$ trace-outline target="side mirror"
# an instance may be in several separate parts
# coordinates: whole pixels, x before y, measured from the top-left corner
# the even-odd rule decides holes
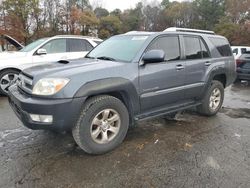
[[[151,50],[147,52],[146,52],[142,59],[144,62],[144,64],[151,63],[156,63],[163,62],[165,58],[165,52],[162,50]]]
[[[46,49],[41,49],[43,48],[39,49],[38,49],[36,53],[36,55],[46,55],[47,53]]]

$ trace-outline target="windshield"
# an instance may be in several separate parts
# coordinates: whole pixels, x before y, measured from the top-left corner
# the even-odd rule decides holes
[[[44,39],[40,39],[33,42],[28,45],[19,51],[22,52],[27,52],[31,51],[40,45],[49,38],[42,38]]]
[[[86,57],[89,58],[93,58],[117,61],[127,62],[131,62],[141,48],[144,43],[148,37],[149,36],[126,36],[122,35],[124,36],[116,36],[109,39],[102,43],[90,52]]]

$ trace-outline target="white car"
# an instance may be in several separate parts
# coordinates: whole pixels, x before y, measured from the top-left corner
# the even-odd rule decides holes
[[[250,51],[250,47],[246,46],[231,46],[233,53],[233,54],[235,58],[235,59],[239,59],[240,56],[245,53]]]
[[[103,41],[101,39],[88,37],[80,36],[60,35],[62,36],[56,36],[49,38],[43,38],[36,41],[30,44],[19,51],[15,52],[6,52],[0,53],[0,93],[6,95],[8,91],[9,86],[15,82],[18,76],[19,72],[26,68],[28,68],[37,65],[41,65],[41,63],[56,62],[62,60],[66,60],[82,58],[91,50],[100,43]]]

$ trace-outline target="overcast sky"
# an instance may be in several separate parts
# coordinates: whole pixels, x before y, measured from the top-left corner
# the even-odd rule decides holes
[[[109,10],[110,11],[114,10],[114,9],[118,8],[122,10],[132,8],[134,8],[137,3],[141,1],[142,0],[90,0],[91,4],[95,7],[101,6]],[[159,3],[163,0],[145,0],[148,2],[157,2]],[[176,0],[179,1],[185,1],[183,0]]]

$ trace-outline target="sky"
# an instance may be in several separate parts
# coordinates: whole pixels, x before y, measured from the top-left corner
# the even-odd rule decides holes
[[[90,0],[90,2],[93,6],[94,7],[100,7],[100,6],[105,8],[109,10],[110,11],[114,10],[114,9],[118,8],[122,10],[132,8],[134,8],[137,3],[141,1],[142,0]],[[159,3],[163,0],[147,0],[147,2],[157,2]],[[183,0],[176,0],[179,1],[185,1]]]

